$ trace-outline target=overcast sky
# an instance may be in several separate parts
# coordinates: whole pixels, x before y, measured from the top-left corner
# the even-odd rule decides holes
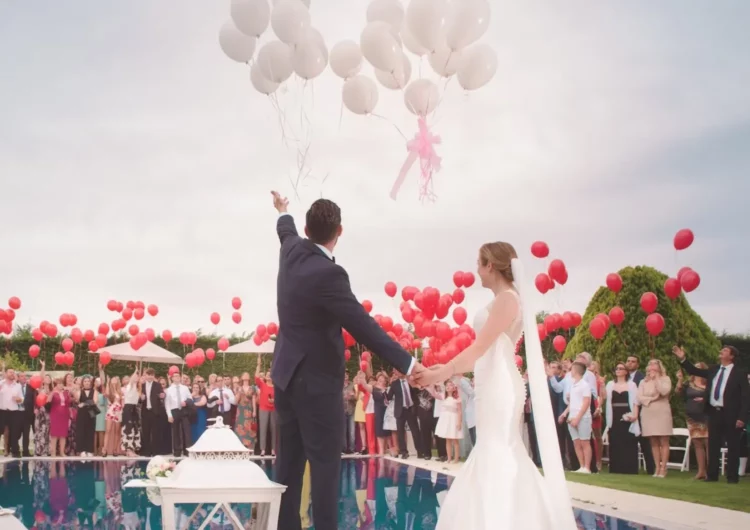
[[[301,231],[305,209],[321,194],[341,204],[345,230],[335,255],[350,273],[356,295],[373,300],[376,312],[395,314],[398,306],[383,294],[384,282],[448,289],[455,270],[474,270],[478,246],[489,240],[508,240],[517,246],[532,277],[543,265],[530,259],[529,244],[540,238],[567,264],[570,280],[562,293],[534,300],[542,309],[582,311],[607,274],[628,265],[650,264],[671,275],[683,264],[696,268],[703,283],[688,299],[715,330],[749,331],[750,300],[747,199],[750,193],[750,31],[750,4],[744,1],[574,2],[492,1],[493,19],[485,39],[499,54],[499,72],[491,84],[468,96],[450,82],[433,128],[442,138],[443,169],[436,177],[436,203],[420,204],[414,171],[395,203],[387,195],[405,155],[404,140],[389,121],[411,136],[417,128],[399,93],[381,89],[377,113],[388,120],[341,113],[341,81],[328,71],[309,87],[292,80],[278,99],[287,123],[282,133],[274,105],[250,86],[247,66],[229,61],[218,46],[218,30],[229,15],[229,0],[35,1],[8,0],[0,3],[0,188],[3,223],[0,268],[0,301],[15,294],[24,300],[17,323],[56,320],[62,312],[76,313],[84,329],[115,318],[104,306],[109,298],[159,304],[160,316],[143,321],[158,331],[211,330],[210,312],[222,313],[221,333],[249,331],[258,323],[274,320],[278,242],[269,190],[276,188],[289,197]],[[364,25],[367,1],[312,1],[310,14],[330,47],[343,38],[357,39]],[[298,154],[291,135],[309,135],[308,178],[295,191],[289,181],[297,174]],[[697,240],[691,249],[677,256],[671,244],[675,231],[692,227]],[[476,285],[466,298],[470,316],[490,297]],[[242,296],[244,321],[239,327],[230,322],[232,296]]]

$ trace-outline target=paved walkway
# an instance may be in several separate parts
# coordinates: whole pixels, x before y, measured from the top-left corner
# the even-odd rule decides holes
[[[567,482],[574,507],[615,517],[662,530],[727,530],[750,529],[750,514],[741,512],[686,502],[577,483]],[[413,457],[406,460],[389,457],[385,458],[448,475],[455,476],[463,464],[446,464],[432,460],[427,461]]]

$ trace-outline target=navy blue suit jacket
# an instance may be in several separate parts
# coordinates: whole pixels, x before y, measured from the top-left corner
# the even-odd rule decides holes
[[[275,386],[285,391],[297,371],[303,372],[312,392],[341,392],[345,368],[344,348],[342,326],[358,341],[403,373],[407,373],[413,358],[385,333],[367,313],[351,291],[348,274],[312,242],[299,236],[292,215],[281,215],[276,223],[281,245],[277,289],[277,306],[279,321],[279,331],[275,346],[271,374]]]

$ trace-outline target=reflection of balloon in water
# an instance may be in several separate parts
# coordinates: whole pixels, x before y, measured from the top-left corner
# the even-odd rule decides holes
[[[391,33],[391,28],[386,22],[376,21],[368,24],[361,33],[360,40],[360,45],[362,53],[374,68],[388,72],[393,71],[400,66],[402,52],[398,43]]]
[[[337,76],[346,79],[358,74],[361,69],[363,57],[359,45],[355,42],[351,40],[344,40],[335,44],[331,50],[330,55],[330,62],[331,68]]]
[[[407,109],[414,114],[424,117],[431,113],[436,107],[440,98],[438,87],[435,83],[427,79],[418,79],[411,82],[407,87],[404,94],[404,98]]]
[[[342,96],[344,104],[351,112],[362,115],[371,113],[377,104],[378,100],[378,94],[377,87],[374,81],[362,75],[357,75],[345,81],[342,91]]]
[[[440,45],[429,55],[428,60],[431,67],[437,74],[443,77],[450,77],[456,73],[461,63],[462,52],[461,50],[453,51],[443,45]]]
[[[257,63],[260,72],[264,78],[275,83],[281,83],[290,77],[293,71],[292,58],[292,49],[287,45],[280,41],[271,41],[262,46],[258,54]]]
[[[466,90],[475,90],[484,86],[495,76],[498,68],[498,62],[496,53],[491,47],[485,44],[481,43],[468,50],[463,51],[457,71],[457,79],[462,88]]]
[[[434,51],[443,38],[444,32],[444,17],[446,4],[444,0],[411,0],[406,11],[406,23],[410,33],[418,43],[429,51]]]
[[[454,50],[460,50],[472,44],[482,37],[488,28],[490,19],[490,7],[487,0],[455,0],[449,4],[448,14],[445,18],[445,34],[447,45]]]
[[[405,14],[403,7],[400,0],[374,0],[368,5],[366,16],[367,22],[381,21],[386,23],[390,26],[396,28],[400,28],[403,23]]]
[[[232,0],[230,8],[230,15],[236,27],[243,33],[250,36],[259,37],[267,28],[269,24],[271,11],[267,0]]]
[[[237,29],[230,20],[221,27],[219,35],[219,42],[222,49],[227,56],[231,59],[238,62],[245,63],[252,59],[256,46],[257,38],[246,35]]]
[[[309,11],[305,5],[298,0],[281,0],[274,5],[271,17],[271,26],[274,32],[280,41],[289,44],[293,44],[299,41],[303,36],[306,30],[310,28],[311,20]]]
[[[412,71],[411,62],[406,54],[402,53],[402,65],[392,72],[386,72],[381,70],[375,69],[375,76],[379,83],[388,89],[395,90],[403,89],[408,83],[410,79]]]

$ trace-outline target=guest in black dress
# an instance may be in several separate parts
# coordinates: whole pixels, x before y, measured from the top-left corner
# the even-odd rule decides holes
[[[606,404],[608,437],[609,441],[609,473],[632,474],[638,474],[638,446],[637,437],[641,434],[638,422],[639,407],[636,402],[637,388],[634,382],[628,381],[628,372],[624,363],[618,363],[615,370],[615,380],[609,382],[606,386],[607,399]]]
[[[84,376],[81,383],[81,389],[78,401],[78,412],[76,418],[76,451],[82,456],[93,456],[94,452],[96,420],[96,415],[101,412],[97,412],[98,392],[93,387],[93,379],[89,376]]]
[[[378,449],[380,455],[384,455],[387,441],[391,436],[391,432],[384,429],[384,418],[387,406],[387,400],[386,396],[388,381],[388,377],[384,372],[377,373],[375,386],[363,385],[371,394],[371,398],[374,399],[375,423],[375,433],[378,440]]]

